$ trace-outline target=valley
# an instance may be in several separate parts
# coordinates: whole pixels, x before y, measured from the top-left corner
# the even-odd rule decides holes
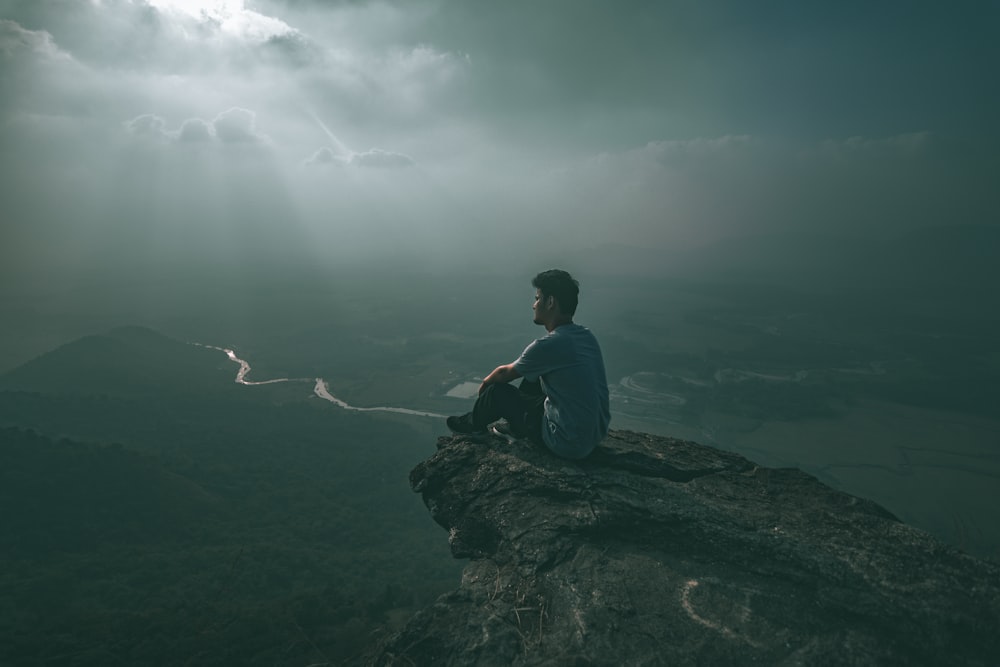
[[[436,437],[445,433],[442,416],[468,410],[480,377],[515,356],[540,331],[530,324],[530,290],[513,283],[506,296],[456,311],[468,291],[496,289],[496,283],[439,279],[343,290],[304,285],[296,307],[252,289],[221,299],[209,290],[177,312],[131,313],[138,325],[92,331],[0,374],[0,471],[5,506],[20,508],[3,519],[4,590],[11,591],[0,609],[0,636],[19,637],[4,653],[132,665],[207,650],[220,665],[260,658],[285,665],[325,660],[359,665],[366,645],[453,586],[462,566],[448,554],[447,540],[408,487],[408,470],[433,452]],[[739,453],[765,466],[801,468],[840,490],[877,501],[905,521],[975,555],[997,559],[1000,552],[1000,421],[992,411],[1000,360],[994,347],[997,319],[969,307],[961,318],[919,316],[920,294],[880,310],[878,297],[744,287],[728,292],[706,284],[608,282],[589,293],[577,320],[594,330],[602,344],[611,387],[613,427],[685,438]]]

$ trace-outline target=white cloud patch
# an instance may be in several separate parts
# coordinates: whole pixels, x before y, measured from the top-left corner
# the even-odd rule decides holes
[[[397,153],[376,148],[363,152],[352,155],[349,162],[352,166],[372,168],[403,168],[415,165],[415,161],[407,155],[401,153]]]
[[[347,161],[340,157],[329,147],[321,147],[304,163],[308,165],[326,165],[343,164]]]
[[[350,166],[355,168],[376,169],[401,169],[416,166],[415,160],[406,154],[375,148],[362,152],[339,152],[329,147],[324,146],[319,149],[309,158],[305,161],[305,165],[318,166],[333,165]]]
[[[199,118],[192,118],[184,121],[175,136],[177,141],[181,143],[187,144],[210,143],[215,137],[215,133],[212,126],[207,122]]]
[[[14,20],[0,20],[0,61],[6,71],[0,82],[0,109],[16,106],[32,113],[48,113],[61,105],[60,114],[117,115],[112,124],[152,108],[161,116],[212,118],[209,114],[218,108],[249,107],[280,119],[284,136],[304,137],[309,128],[289,126],[309,122],[300,112],[310,107],[331,115],[358,136],[379,125],[408,123],[411,136],[414,128],[435,126],[450,122],[447,112],[469,63],[465,58],[428,44],[403,46],[391,43],[374,46],[361,37],[381,11],[366,6],[333,8],[329,13],[344,20],[333,30],[329,24],[308,22],[293,27],[294,13],[279,19],[259,4],[250,10],[243,1],[187,2],[180,0],[109,0],[68,4],[58,0],[37,0],[12,12],[46,30],[27,30]],[[231,143],[266,140],[243,120],[226,117],[211,121],[218,140]],[[359,158],[363,164],[385,161],[383,155]],[[316,139],[299,146],[300,155]]]
[[[213,1],[103,0],[99,2],[84,1],[68,3],[62,0],[34,0],[17,8],[32,25],[43,21],[52,42],[79,61],[101,70],[107,69],[120,74],[132,72],[203,76],[272,66],[283,67],[288,62],[308,62],[315,47],[305,35],[278,18],[247,9],[242,1]]]
[[[230,35],[256,42],[262,42],[274,37],[296,32],[294,29],[279,19],[247,9],[243,0],[148,0],[149,4],[165,15],[185,25],[197,25],[211,33]]]
[[[198,117],[186,119],[177,130],[167,130],[165,120],[158,115],[143,114],[123,124],[129,134],[137,137],[157,139],[184,144],[201,144],[208,143],[269,145],[270,141],[268,137],[259,133],[256,128],[256,113],[247,109],[235,107],[220,113],[210,122]]]
[[[125,127],[128,132],[136,136],[158,139],[165,139],[169,137],[164,119],[158,116],[150,114],[144,114],[125,123]]]
[[[235,107],[219,114],[212,122],[217,139],[225,143],[255,143],[261,141],[266,141],[266,137],[258,134],[255,127],[255,113],[246,109]]]

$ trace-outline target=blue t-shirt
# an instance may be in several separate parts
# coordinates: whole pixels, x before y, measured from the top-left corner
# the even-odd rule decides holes
[[[578,459],[586,457],[607,434],[610,421],[609,396],[603,359],[598,342],[588,328],[575,324],[566,324],[559,327],[528,345],[514,364],[514,368],[527,380],[534,381],[540,378],[542,388],[547,397],[544,403],[543,438],[547,446],[556,454],[567,458]]]

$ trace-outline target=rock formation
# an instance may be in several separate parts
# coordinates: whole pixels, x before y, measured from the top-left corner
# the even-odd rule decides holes
[[[411,471],[411,485],[421,494],[435,521],[447,530],[454,557],[470,559],[459,588],[420,613],[379,647],[371,662],[378,665],[592,665],[754,664],[771,665],[947,664],[988,665],[1000,660],[1000,565],[977,560],[905,524],[874,503],[833,490],[797,469],[765,469],[738,455],[689,442],[615,430],[589,459],[580,463],[564,461],[521,441],[510,444],[496,437],[441,437],[436,454]]]

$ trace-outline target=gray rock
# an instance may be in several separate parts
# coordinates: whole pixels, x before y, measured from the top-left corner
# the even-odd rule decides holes
[[[454,557],[470,559],[459,588],[415,616],[400,632],[387,639],[370,660],[375,665],[803,665],[995,665],[1000,663],[1000,566],[975,559],[905,524],[874,503],[833,490],[798,469],[765,469],[738,455],[684,441],[614,430],[588,461],[578,463],[561,460],[525,442],[508,443],[498,438],[444,437],[435,455],[412,470],[411,485],[421,494],[435,521],[447,530]]]

